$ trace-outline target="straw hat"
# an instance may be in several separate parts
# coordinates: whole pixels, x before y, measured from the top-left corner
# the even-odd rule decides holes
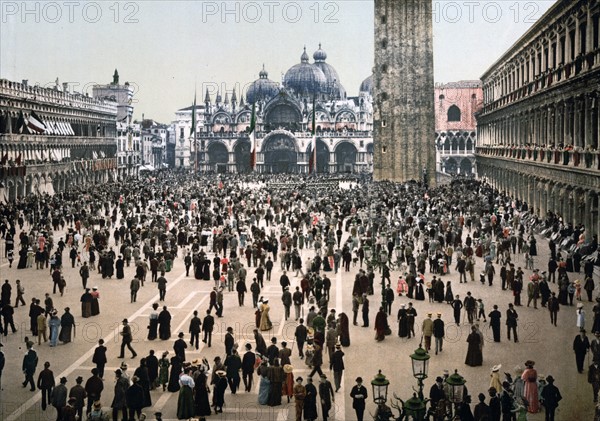
[[[283,367],[283,369],[284,373],[288,374],[293,372],[294,369],[292,365],[288,364],[285,364]]]
[[[493,366],[491,371],[493,372],[497,372],[501,369],[502,365],[500,364]]]
[[[196,359],[194,359],[191,363],[192,366],[196,367],[200,365],[201,364],[201,360],[198,358]]]
[[[223,370],[217,370],[215,373],[220,376],[225,376],[226,374],[227,373]]]
[[[583,308],[584,307],[583,303],[578,303],[577,306],[578,310],[580,308]]]

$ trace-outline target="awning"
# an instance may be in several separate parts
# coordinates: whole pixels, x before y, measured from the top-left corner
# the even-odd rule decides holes
[[[142,171],[155,171],[155,168],[153,166],[149,165],[142,165],[144,166],[140,166],[139,170]]]

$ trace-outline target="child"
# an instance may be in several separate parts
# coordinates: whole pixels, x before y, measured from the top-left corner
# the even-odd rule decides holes
[[[478,318],[478,322],[482,316],[484,320],[484,322],[487,322],[484,308],[484,304],[481,298],[477,300],[478,313],[477,320]]]
[[[404,292],[405,295],[408,291],[408,286],[404,278],[402,277],[401,276],[398,280],[397,287],[397,292],[399,296],[402,296]]]

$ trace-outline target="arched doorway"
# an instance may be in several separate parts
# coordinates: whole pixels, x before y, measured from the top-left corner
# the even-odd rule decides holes
[[[317,151],[317,155],[316,172],[321,174],[329,172],[329,151],[324,141],[317,139],[317,146],[316,144]],[[312,152],[312,144],[309,144],[308,149],[307,147],[308,160],[310,163],[310,159]]]
[[[298,173],[296,144],[294,139],[287,135],[279,133],[281,134],[275,134],[268,138],[263,146],[262,150],[264,157],[264,172],[273,174],[288,173]]]
[[[450,174],[456,174],[458,170],[458,165],[455,159],[453,158],[449,158],[445,161],[444,165],[445,169],[445,173]]]
[[[461,161],[460,168],[460,174],[463,175],[471,175],[473,171],[473,167],[471,161],[468,159],[464,159]]]
[[[337,172],[344,173],[349,173],[354,172],[354,167],[356,163],[357,150],[355,146],[348,142],[342,142],[336,149],[335,153],[337,169]]]
[[[227,164],[229,160],[228,152],[226,146],[219,142],[214,142],[209,145],[208,150],[209,166],[209,170],[214,171],[218,173],[225,173],[227,169]]]
[[[251,146],[249,140],[244,139],[238,141],[235,146],[234,149],[236,168],[237,173],[244,174],[251,172],[251,161],[250,163]]]

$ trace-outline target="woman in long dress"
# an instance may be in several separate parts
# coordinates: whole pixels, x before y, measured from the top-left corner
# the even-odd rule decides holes
[[[405,304],[401,304],[401,308],[399,309],[397,318],[399,326],[398,336],[402,338],[407,337],[408,335],[408,320],[407,311],[405,308]]]
[[[157,311],[158,307],[158,303],[154,303],[152,306],[152,311],[149,316],[148,336],[147,337],[148,340],[153,340],[157,338],[158,322],[159,313]]]
[[[537,372],[534,368],[534,362],[530,360],[525,363],[526,368],[522,373],[521,377],[524,382],[524,395],[528,403],[527,409],[529,413],[536,413],[540,411],[539,399],[538,398]]]
[[[100,314],[99,305],[99,301],[100,295],[98,289],[98,287],[93,287],[91,293],[92,297],[91,308],[91,316],[94,316]]]
[[[271,384],[269,378],[269,372],[270,368],[267,365],[266,360],[258,367],[257,373],[260,377],[260,381],[258,395],[258,403],[261,405],[268,405],[269,399]]]
[[[177,406],[177,419],[189,419],[194,416],[195,408],[194,409],[193,390],[196,384],[190,375],[190,368],[186,368],[179,379],[180,388]]]
[[[171,365],[171,369],[167,389],[170,392],[176,392],[180,390],[179,378],[182,368],[182,362],[178,356],[173,356],[170,361]]]
[[[211,412],[209,400],[209,389],[207,383],[208,378],[206,373],[208,369],[203,363],[195,373],[195,389],[194,393],[195,409],[195,415],[202,417],[211,415]]]
[[[474,367],[482,365],[483,359],[481,347],[481,337],[477,331],[477,327],[473,326],[471,328],[472,331],[469,335],[467,339],[468,345],[468,349],[465,364]]]
[[[260,330],[263,331],[267,331],[271,329],[272,328],[272,324],[269,315],[270,308],[268,304],[268,300],[266,299],[262,302],[261,309],[261,315]]]
[[[171,335],[171,328],[170,324],[171,320],[171,315],[168,311],[166,306],[164,306],[158,317],[159,329],[159,336],[161,340],[168,340]]]
[[[448,303],[446,304],[450,304],[453,302],[454,298],[454,296],[451,285],[451,281],[447,281],[446,285],[445,300]]]
[[[164,392],[169,381],[169,369],[170,363],[168,357],[168,350],[162,353],[162,357],[159,361],[159,373],[158,382],[162,387]]]
[[[340,342],[343,347],[347,347],[350,346],[349,323],[348,316],[344,313],[340,313],[339,318],[339,334]]]

